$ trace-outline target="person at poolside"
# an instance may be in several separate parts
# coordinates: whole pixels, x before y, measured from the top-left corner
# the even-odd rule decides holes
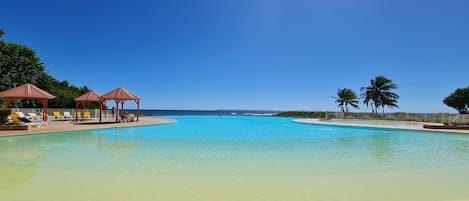
[[[114,117],[115,111],[115,107],[112,107],[111,111],[112,115],[112,117]]]
[[[128,112],[124,111],[125,112],[120,113],[121,121],[127,122],[128,120],[128,116],[129,116]]]

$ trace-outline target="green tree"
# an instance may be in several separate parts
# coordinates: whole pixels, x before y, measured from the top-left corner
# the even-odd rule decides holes
[[[39,79],[37,86],[42,89],[56,96],[56,98],[49,101],[50,107],[57,108],[74,108],[75,106],[74,98],[75,98],[91,90],[87,86],[81,87],[77,87],[69,84],[68,81],[59,81],[51,76],[47,74],[42,74]],[[86,107],[89,108],[97,108],[94,103]]]
[[[349,112],[348,105],[349,105],[355,108],[359,108],[358,103],[358,98],[356,94],[353,90],[346,88],[342,88],[344,89],[338,89],[337,92],[337,97],[333,97],[335,100],[335,104],[336,102],[341,109],[341,112]]]
[[[7,42],[3,39],[4,31],[0,28],[0,92],[27,83],[31,83],[48,92],[56,96],[58,98],[49,101],[49,107],[62,108],[71,108],[75,107],[74,98],[89,91],[89,87],[78,87],[71,85],[66,81],[60,81],[45,72],[45,67],[32,49],[26,46]],[[17,107],[38,107],[41,103],[35,100],[27,99],[17,99],[11,103],[12,106]],[[96,104],[90,104],[89,108],[97,108]],[[0,106],[4,101],[0,100],[1,101]]]
[[[459,88],[457,89],[442,101],[448,106],[453,108],[459,112],[461,114],[468,114],[469,112],[469,87],[465,88]]]
[[[399,96],[392,91],[398,88],[398,86],[392,82],[392,80],[383,76],[377,76],[370,81],[370,85],[367,87],[362,87],[361,89],[362,93],[361,96],[364,100],[363,103],[368,106],[371,105],[372,113],[377,113],[379,108],[381,107],[384,115],[384,110],[385,106],[392,108],[393,107],[398,107],[397,103],[398,103]]]
[[[23,45],[5,42],[3,39],[4,30],[0,30],[0,92],[26,83],[31,83],[36,84],[38,76],[43,73],[45,68],[33,50]]]

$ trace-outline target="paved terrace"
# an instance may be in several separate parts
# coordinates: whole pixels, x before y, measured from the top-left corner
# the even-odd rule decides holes
[[[104,119],[102,123],[99,123],[99,120],[92,120],[75,123],[70,121],[51,120],[47,121],[49,126],[42,126],[39,128],[31,127],[27,130],[1,131],[0,132],[0,136],[11,136],[22,135],[39,134],[60,132],[75,131],[84,130],[101,129],[110,128],[127,127],[138,126],[155,125],[175,123],[175,120],[163,119],[140,118],[138,122],[128,122],[116,123],[114,118],[107,118],[109,119]]]
[[[439,132],[460,133],[465,133],[469,134],[469,130],[462,130],[442,129],[429,129],[423,128],[423,122],[418,122],[414,125],[403,126],[399,125],[400,126],[394,125],[377,125],[361,124],[343,123],[331,122],[323,121],[319,119],[296,119],[292,121],[299,123],[312,124],[330,125],[341,126],[366,127],[367,128],[377,128],[396,129],[411,130],[422,131]],[[441,125],[443,124],[435,123],[429,123],[425,122],[425,124],[430,124]]]

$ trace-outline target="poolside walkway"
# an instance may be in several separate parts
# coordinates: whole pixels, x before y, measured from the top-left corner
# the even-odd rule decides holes
[[[0,132],[0,137],[5,136],[27,135],[34,134],[39,134],[61,132],[73,131],[86,130],[99,129],[112,128],[125,127],[140,126],[155,125],[175,123],[175,120],[163,119],[140,118],[139,122],[135,122],[115,123],[113,118],[104,119],[101,124],[97,119],[75,123],[71,121],[48,121],[48,127],[43,126],[39,128],[32,127],[27,130],[1,131]]]
[[[378,128],[395,129],[412,130],[421,131],[440,132],[461,133],[465,133],[469,134],[469,130],[462,130],[442,129],[429,129],[423,128],[423,122],[418,122],[414,125],[405,125],[407,126],[402,125],[396,126],[398,125],[379,125],[361,124],[345,123],[329,122],[318,119],[295,119],[294,122],[308,124],[318,124],[325,125],[346,126],[361,127],[374,128]],[[435,123],[426,123],[424,124],[430,124],[441,125],[443,124]]]

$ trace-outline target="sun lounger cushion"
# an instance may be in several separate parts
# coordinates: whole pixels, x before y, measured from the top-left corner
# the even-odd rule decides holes
[[[47,122],[39,121],[35,122],[31,121],[28,119],[24,117],[20,117],[19,120],[25,124],[28,125],[35,126],[39,128],[43,125],[44,125],[48,126]]]

